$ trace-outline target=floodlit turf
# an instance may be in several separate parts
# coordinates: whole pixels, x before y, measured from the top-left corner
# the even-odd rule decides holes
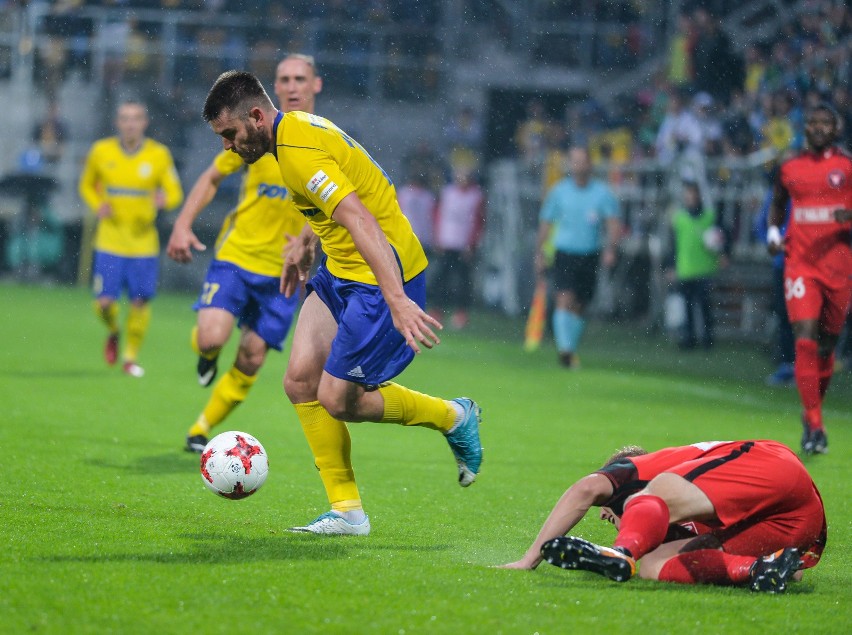
[[[849,484],[852,480],[852,373],[837,377],[826,405],[831,454],[805,460],[823,494],[828,513],[829,541],[823,561],[783,596],[760,596],[743,589],[675,586],[636,580],[624,584],[544,565],[532,573],[490,568],[521,556],[556,499],[572,481],[595,469],[619,444],[639,443],[651,448],[713,439],[774,438],[797,447],[799,432],[796,390],[764,387],[762,380],[772,367],[765,353],[748,345],[724,344],[712,352],[680,352],[662,338],[650,339],[639,330],[592,325],[581,353],[583,367],[578,373],[560,369],[551,346],[530,355],[521,351],[522,324],[479,314],[468,332],[444,332],[441,346],[420,356],[400,380],[411,387],[444,397],[472,396],[483,406],[485,459],[481,478],[467,491],[456,486],[452,454],[437,432],[378,424],[353,424],[353,458],[374,533],[369,538],[325,539],[284,532],[326,510],[324,495],[299,425],[280,387],[287,354],[272,354],[249,398],[221,429],[246,430],[261,440],[270,455],[270,478],[256,495],[240,502],[217,498],[205,489],[198,473],[198,457],[181,451],[185,433],[208,393],[197,385],[187,336],[194,319],[189,296],[162,296],[154,303],[152,326],[140,359],[148,374],[142,379],[127,378],[101,360],[103,333],[84,290],[0,286],[0,405],[0,445],[6,477],[0,498],[0,632],[7,633],[438,633],[847,633],[852,598]],[[574,532],[607,544],[614,530],[591,515]],[[230,363],[233,341],[222,356]]]

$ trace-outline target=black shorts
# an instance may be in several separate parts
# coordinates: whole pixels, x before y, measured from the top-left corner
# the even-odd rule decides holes
[[[577,298],[584,305],[590,302],[594,295],[597,283],[597,274],[600,257],[598,253],[579,255],[556,251],[553,267],[553,284],[556,291],[572,291]]]

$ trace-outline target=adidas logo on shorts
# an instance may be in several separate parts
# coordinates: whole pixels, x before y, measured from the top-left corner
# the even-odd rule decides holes
[[[347,375],[353,377],[362,379],[366,377],[365,376],[360,366],[360,365],[347,372]]]

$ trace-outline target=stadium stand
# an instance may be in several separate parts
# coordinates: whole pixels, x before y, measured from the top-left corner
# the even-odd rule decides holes
[[[568,143],[589,143],[599,171],[617,188],[628,227],[621,264],[598,295],[597,314],[613,317],[642,316],[649,329],[660,328],[666,287],[658,274],[665,249],[666,212],[685,168],[702,183],[702,191],[721,211],[732,262],[719,287],[720,337],[763,337],[766,330],[765,256],[748,229],[766,190],[766,168],[782,152],[801,143],[801,112],[806,103],[828,96],[846,116],[850,131],[849,85],[852,78],[852,16],[846,2],[834,0],[768,0],[658,3],[592,0],[568,3],[539,0],[523,3],[500,0],[378,0],[353,2],[164,0],[0,2],[0,80],[9,124],[0,134],[7,151],[0,160],[0,175],[10,172],[32,141],[19,130],[30,130],[55,101],[69,130],[63,156],[50,168],[60,185],[53,199],[55,215],[78,234],[83,213],[72,188],[86,146],[110,128],[109,114],[117,98],[131,94],[147,99],[152,112],[151,135],[173,145],[184,182],[193,182],[217,144],[196,113],[204,91],[220,71],[241,66],[270,77],[276,60],[290,49],[312,52],[328,81],[321,111],[369,143],[378,160],[402,182],[408,157],[424,144],[441,153],[447,143],[434,132],[445,128],[462,106],[472,111],[485,129],[480,168],[489,196],[489,218],[478,270],[478,292],[483,303],[516,315],[526,308],[532,285],[524,278],[544,183],[552,181]],[[676,146],[677,160],[661,163],[656,145],[671,96],[680,97],[701,134],[700,148],[689,153]],[[512,140],[529,98],[542,101],[549,121],[538,158],[518,162]],[[164,271],[164,285],[174,288],[194,287],[206,263],[199,261],[198,270]],[[0,198],[0,219],[14,215],[14,202]],[[208,218],[211,234],[225,210],[224,206]]]

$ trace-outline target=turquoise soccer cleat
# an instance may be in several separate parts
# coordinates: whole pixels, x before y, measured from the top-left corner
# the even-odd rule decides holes
[[[474,482],[481,466],[483,450],[480,440],[479,427],[481,420],[481,409],[475,401],[465,397],[452,400],[464,409],[463,419],[452,431],[446,434],[446,438],[456,459],[458,467],[458,482],[463,487],[467,487]]]

